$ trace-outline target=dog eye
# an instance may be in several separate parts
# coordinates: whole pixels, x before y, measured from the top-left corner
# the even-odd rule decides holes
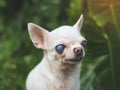
[[[87,41],[85,40],[83,41],[82,41],[81,45],[85,48],[87,45]]]
[[[60,44],[55,47],[57,48],[55,48],[57,52],[61,54],[64,50],[65,49],[65,45]]]

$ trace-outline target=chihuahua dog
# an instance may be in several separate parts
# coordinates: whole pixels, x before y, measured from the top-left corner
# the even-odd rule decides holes
[[[32,23],[29,23],[28,25],[28,29],[30,37],[31,41],[32,39],[33,44],[36,48],[40,48],[44,50],[44,54],[43,58],[39,64],[30,72],[27,78],[26,84],[27,90],[80,90],[80,72],[81,64],[85,55],[85,51],[84,49],[86,46],[86,39],[80,34],[80,30],[82,26],[83,22],[83,15],[81,15],[81,16],[76,23],[72,26],[66,26],[68,25],[58,27],[58,28],[50,32],[39,26]]]

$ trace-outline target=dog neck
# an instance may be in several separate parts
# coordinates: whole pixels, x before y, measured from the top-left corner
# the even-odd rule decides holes
[[[67,75],[67,77],[70,76],[76,76],[76,75],[80,76],[80,71],[81,63],[77,64],[64,64],[60,62],[58,62],[55,60],[53,60],[47,57],[47,55],[44,55],[43,60],[41,60],[45,63],[43,64],[45,68],[46,68],[49,73],[50,74],[57,78],[60,77],[65,78]]]

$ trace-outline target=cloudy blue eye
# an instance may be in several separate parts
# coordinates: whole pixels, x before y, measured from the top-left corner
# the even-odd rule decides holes
[[[64,50],[65,49],[65,45],[60,44],[55,47],[57,48],[55,48],[57,52],[61,54]]]
[[[83,41],[82,41],[81,45],[85,48],[87,45],[87,41],[85,40]]]

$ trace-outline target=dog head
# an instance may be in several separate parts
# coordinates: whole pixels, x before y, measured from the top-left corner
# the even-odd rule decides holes
[[[45,57],[49,60],[51,60],[58,63],[67,64],[75,64],[81,62],[85,55],[85,53],[84,49],[86,46],[86,39],[80,34],[80,30],[82,26],[83,22],[83,15],[81,15],[81,16],[77,22],[72,26],[63,26],[59,27],[56,29],[50,32],[39,26],[32,23],[29,23],[28,25],[28,29],[30,37],[33,43],[36,48],[42,48],[45,52]]]

